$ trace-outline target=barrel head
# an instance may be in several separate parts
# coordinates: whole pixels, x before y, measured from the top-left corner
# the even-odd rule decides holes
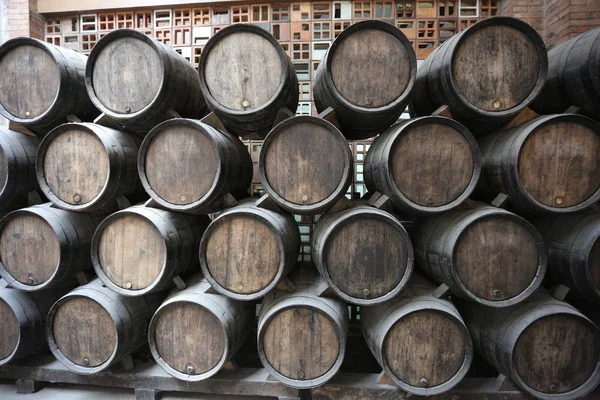
[[[3,360],[10,356],[16,349],[19,344],[20,338],[20,325],[14,312],[8,304],[4,300],[0,299],[0,321],[2,321],[2,331],[0,335],[0,364],[2,364]]]

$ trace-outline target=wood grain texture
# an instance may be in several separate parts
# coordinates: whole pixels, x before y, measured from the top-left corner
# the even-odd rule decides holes
[[[591,375],[597,366],[600,353],[600,344],[596,333],[590,329],[589,324],[584,324],[580,318],[564,314],[555,314],[541,318],[529,326],[519,337],[515,346],[513,358],[516,371],[526,384],[543,393],[564,393],[575,389],[584,383]]]
[[[462,41],[458,44],[452,59],[452,75],[457,91],[472,105],[487,111],[502,111],[509,110],[519,105],[530,95],[536,84],[540,70],[540,63],[535,45],[531,39],[522,31],[507,25],[488,25],[463,37]]]
[[[157,228],[146,218],[136,215],[124,215],[114,220],[103,230],[99,239],[98,252],[101,267],[109,280],[119,287],[132,290],[144,289],[154,282],[158,277],[166,261],[167,251],[165,242]]]
[[[545,205],[558,208],[570,207],[583,202],[589,198],[600,189],[600,176],[597,172],[600,168],[600,134],[578,122],[555,121],[543,125],[530,134],[521,148],[518,163],[519,179],[525,191],[536,200]]]
[[[411,66],[408,51],[402,43],[394,36],[384,31],[375,29],[363,29],[347,37],[334,49],[331,61],[331,74],[334,85],[343,97],[353,105],[368,108],[378,108],[392,103],[402,95],[408,86],[411,76]]]
[[[206,246],[206,262],[211,275],[221,286],[232,292],[248,294],[257,292],[263,289],[273,281],[279,269],[281,261],[281,253],[276,234],[263,222],[259,219],[241,215],[231,215],[219,220],[217,228],[211,233]]]
[[[189,374],[188,368],[194,368],[192,375],[205,373],[215,367],[224,355],[227,337],[219,319],[211,312],[202,306],[188,302],[176,302],[161,310],[155,326],[154,335],[157,350],[163,360],[171,367],[180,372]]]
[[[97,56],[94,63],[92,77],[93,89],[97,98],[107,109],[119,114],[135,113],[150,105],[157,95],[162,86],[164,78],[164,71],[160,56],[152,46],[142,40],[134,37],[121,37],[107,43]]]
[[[60,261],[60,245],[55,232],[51,226],[39,216],[31,215],[18,215],[8,221],[0,234],[0,259],[8,273],[15,279],[23,284],[32,286],[41,284],[50,279],[57,269]]]
[[[338,357],[340,349],[339,341],[334,326],[324,314],[317,310],[305,307],[296,307],[281,312],[271,320],[265,328],[264,341],[264,351],[269,364],[281,374],[291,379],[304,380],[310,380],[321,376],[331,369]]]
[[[221,38],[211,50],[205,62],[204,69],[204,79],[211,94],[218,103],[229,109],[237,111],[245,111],[258,108],[265,104],[276,94],[281,82],[281,76],[283,72],[281,59],[273,44],[263,37],[255,33],[239,31]]]
[[[157,195],[172,204],[190,204],[199,200],[211,189],[218,171],[218,159],[211,139],[200,131],[191,127],[183,125],[170,125],[151,141],[146,150],[145,159],[145,171],[148,182]]]
[[[52,139],[47,148],[43,160],[43,165],[46,182],[54,194],[63,201],[74,205],[90,202],[100,194],[107,183],[109,172],[109,157],[104,145],[97,136],[83,129],[75,129],[64,132]]]
[[[60,82],[59,70],[55,60],[50,54],[38,46],[30,45],[22,45],[12,49],[0,59],[0,103],[10,114],[22,119],[31,119],[41,116],[52,106],[59,90]]]
[[[425,310],[412,313],[399,320],[388,333],[384,339],[383,354],[391,370],[398,379],[416,387],[433,387],[443,384],[456,375],[465,360],[465,340],[463,330],[453,319],[437,311]],[[426,386],[420,381],[424,378],[428,381]]]
[[[86,297],[76,296],[63,303],[56,311],[52,327],[54,339],[59,351],[68,359],[76,364],[87,367],[94,367],[102,364],[110,358],[117,345],[117,332],[110,314],[99,303]]]
[[[502,215],[480,218],[466,228],[459,237],[454,251],[453,260],[458,277],[466,288],[477,296],[492,301],[497,301],[509,299],[521,293],[532,284],[538,270],[539,254],[535,239],[523,224]]]
[[[432,123],[409,128],[393,145],[389,161],[394,182],[400,191],[410,200],[420,205],[433,207],[447,204],[457,199],[467,188],[473,176],[474,158],[472,148],[464,136],[449,125],[438,123]]]
[[[11,355],[19,344],[20,334],[21,328],[13,311],[9,305],[0,298],[0,320],[2,324],[2,331],[0,335],[0,361]]]

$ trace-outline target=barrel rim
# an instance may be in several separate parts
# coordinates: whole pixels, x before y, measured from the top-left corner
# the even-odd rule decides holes
[[[416,82],[417,61],[415,52],[407,37],[395,26],[379,20],[366,20],[352,24],[347,28],[343,30],[337,38],[333,41],[324,58],[325,62],[325,67],[323,73],[324,84],[330,88],[336,98],[346,107],[353,112],[364,114],[383,112],[393,108],[408,100]],[[404,47],[407,51],[410,65],[410,77],[407,85],[403,93],[393,101],[383,106],[372,108],[358,106],[348,101],[339,91],[334,83],[331,74],[331,64],[335,50],[348,36],[363,29],[371,29],[383,31],[395,37]]]
[[[241,23],[228,26],[220,30],[209,39],[204,48],[200,56],[198,67],[198,73],[201,91],[206,102],[212,110],[217,110],[217,114],[225,111],[232,116],[239,117],[253,115],[262,111],[270,107],[277,99],[283,95],[286,84],[291,75],[289,68],[289,58],[277,40],[266,30],[257,25],[248,23]],[[260,36],[267,40],[271,43],[278,54],[280,59],[282,71],[279,84],[273,96],[266,102],[258,107],[242,111],[227,108],[217,101],[211,93],[205,79],[205,66],[206,60],[211,49],[219,41],[226,36],[239,32],[249,32]]]
[[[600,28],[596,28],[587,32],[595,32],[596,36],[591,47],[592,56],[590,56],[590,60],[588,66],[588,72],[589,70],[591,75],[592,71],[600,71]],[[591,79],[596,95],[596,99],[600,99],[600,79]],[[583,34],[577,37],[580,38]],[[592,33],[589,34],[592,35]]]
[[[351,182],[353,166],[353,161],[351,152],[346,139],[337,127],[322,118],[304,115],[305,116],[294,116],[284,120],[275,126],[267,135],[263,141],[259,157],[259,174],[262,185],[265,191],[276,204],[287,211],[303,215],[312,215],[323,212],[335,204],[346,192]],[[301,205],[287,200],[278,194],[270,184],[265,169],[266,150],[273,138],[290,125],[303,122],[307,122],[320,125],[327,129],[336,138],[344,152],[346,154],[342,178],[332,193],[326,198],[310,205]]]
[[[4,182],[0,182],[0,199],[2,199],[6,193],[6,190],[10,180],[11,170],[11,159],[14,163],[16,156],[14,151],[12,145],[16,145],[15,141],[5,132],[8,131],[15,132],[6,127],[0,127],[0,152],[2,152],[4,156],[5,161],[7,164],[7,176]],[[12,168],[12,170],[17,169],[23,169],[20,166]]]
[[[6,287],[0,281],[0,301],[3,301],[11,310],[16,320],[20,327],[26,326],[30,325],[30,320],[22,306],[14,297],[2,295],[8,290],[13,290],[17,295],[28,296],[28,292],[23,292],[16,289],[10,289]],[[23,329],[19,329],[19,334],[16,345],[11,353],[11,354],[0,360],[0,366],[12,362],[15,358],[23,346]]]

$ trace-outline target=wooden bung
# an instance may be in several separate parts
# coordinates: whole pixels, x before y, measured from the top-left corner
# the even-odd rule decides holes
[[[475,188],[479,179],[481,167],[481,158],[479,148],[471,133],[461,124],[448,118],[435,116],[428,116],[413,119],[394,125],[375,139],[366,156],[364,167],[365,184],[370,192],[378,191],[389,197],[396,209],[412,215],[424,215],[438,213],[449,210],[459,205],[469,197]]]
[[[132,206],[108,216],[98,227],[91,242],[91,258],[95,272],[106,286],[117,293],[127,296],[139,296],[149,293],[168,289],[174,286],[173,278],[179,275],[186,276],[197,266],[196,252],[202,235],[210,220],[204,216],[191,216],[143,206]]]
[[[334,41],[319,65],[313,88],[315,105],[319,113],[330,107],[334,109],[340,124],[342,133],[350,140],[360,140],[376,136],[395,122],[405,109],[415,81],[417,66],[416,57],[412,45],[402,32],[394,26],[382,21],[371,20],[358,22],[349,26]]]
[[[546,271],[547,261],[546,249],[541,236],[531,224],[521,217],[502,209],[481,204],[466,206],[420,221],[416,226],[413,238],[413,242],[417,264],[433,279],[439,283],[444,283],[459,297],[491,307],[504,307],[521,302],[539,287]]]
[[[93,374],[105,370],[118,362],[123,358],[147,343],[147,328],[152,316],[164,298],[162,293],[133,297],[121,296],[103,285],[101,280],[97,279],[75,289],[59,299],[52,307],[49,312],[46,325],[46,335],[49,347],[54,356],[69,370],[82,374]]]
[[[413,248],[409,237],[403,226],[392,214],[374,207],[363,205],[358,205],[349,209],[322,215],[315,227],[312,239],[312,255],[316,268],[327,283],[338,296],[349,303],[361,305],[371,305],[384,302],[394,297],[403,289],[410,277],[413,269]]]
[[[90,245],[94,231],[103,218],[99,215],[72,212],[56,208],[49,203],[12,211],[0,220],[0,275],[14,288],[25,291],[36,291],[47,288],[55,288],[76,282],[75,276],[78,272],[91,269]]]
[[[278,285],[294,267],[300,250],[300,234],[293,216],[273,205],[266,195],[259,199],[247,199],[219,214],[207,228],[200,243],[199,259],[203,274],[217,292],[233,299],[245,301],[256,300],[263,297]]]
[[[215,375],[238,350],[246,339],[250,329],[250,321],[254,318],[254,304],[237,302],[219,294],[212,293],[210,283],[199,274],[186,281],[187,288],[183,290],[175,290],[162,304],[153,316],[148,329],[150,350],[158,365],[175,378],[187,381],[200,381]]]
[[[258,351],[261,362],[270,375],[287,386],[300,389],[314,388],[325,383],[337,373],[343,360],[347,341],[348,323],[348,309],[344,302],[335,298],[320,297],[327,287],[326,283],[321,279],[311,266],[299,266],[292,274],[290,279],[296,287],[294,292],[274,290],[263,299],[258,325]]]
[[[152,129],[141,145],[138,157],[138,170],[143,185],[147,192],[160,206],[173,211],[197,214],[204,214],[218,211],[224,208],[223,199],[228,193],[245,193],[250,185],[253,173],[252,161],[245,145],[235,136],[197,120],[176,118],[164,122]]]

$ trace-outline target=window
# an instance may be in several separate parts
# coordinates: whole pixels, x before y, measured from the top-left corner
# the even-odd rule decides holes
[[[46,34],[60,34],[61,32],[61,19],[59,18],[50,18],[46,20]]]
[[[335,21],[333,27],[334,25],[333,33],[334,39],[338,37],[344,29],[345,29],[350,26],[351,22],[352,21]]]
[[[191,26],[192,22],[192,16],[191,18],[192,13],[191,9],[174,9],[173,12],[174,15],[173,22],[174,27],[185,26]]]
[[[296,115],[311,115],[311,102],[299,102],[298,105],[296,112]]]
[[[81,48],[82,52],[89,53],[96,43],[98,39],[96,34],[94,33],[87,33],[81,35]]]
[[[154,38],[158,41],[166,45],[171,46],[172,40],[172,30],[170,29],[155,29],[154,32]]]
[[[207,8],[197,8],[193,9],[193,25],[195,26],[199,26],[210,25],[211,23],[210,12],[210,8],[206,7]]]
[[[54,45],[59,46],[61,45],[61,36],[59,35],[49,35],[51,36],[46,36],[46,42]]]
[[[252,8],[252,22],[269,22],[269,5],[253,5]]]
[[[317,20],[326,19],[331,20],[331,3],[313,3],[312,6],[313,16],[313,20]]]
[[[417,28],[417,39],[428,39],[437,38],[437,31],[436,20],[419,20]]]
[[[299,101],[309,101],[311,100],[311,96],[310,89],[311,83],[309,82],[299,82]]]
[[[290,39],[290,23],[272,23],[271,26],[271,32],[276,39],[280,41],[289,41]]]
[[[213,26],[220,25],[226,25],[230,23],[229,12],[229,8],[227,7],[215,7],[213,8],[212,17],[212,24]]]
[[[400,19],[405,18],[413,18],[415,17],[414,12],[414,0],[401,0],[397,2],[396,15],[397,13],[396,18]]]
[[[459,32],[465,29],[478,22],[478,20],[476,19],[459,19]]]
[[[170,28],[172,25],[172,14],[171,10],[155,10],[154,13],[154,28],[156,29],[157,28],[161,29]]]
[[[310,20],[310,7],[311,7],[310,3],[292,3],[292,13],[291,17],[292,17],[291,21],[305,21]]]
[[[192,44],[191,37],[191,27],[186,27],[184,28],[174,28],[173,31],[173,45],[176,46],[188,46]]]
[[[375,18],[378,19],[390,19],[394,18],[393,13],[394,2],[384,1],[375,1],[374,5],[375,11]]]
[[[293,64],[298,80],[301,81],[310,81],[309,64],[307,63],[295,63]]]
[[[370,19],[372,18],[371,7],[371,3],[370,1],[364,2],[366,1],[356,1],[354,2],[353,3],[353,18],[356,19]]]
[[[310,31],[310,22],[297,22],[291,24],[291,41],[307,41],[311,40]]]
[[[199,64],[200,59],[203,48],[203,46],[197,46],[192,48],[192,62],[195,68],[197,69]]]
[[[313,35],[312,39],[315,40],[330,40],[331,38],[331,23],[329,22],[313,22]]]
[[[481,1],[480,8],[480,17],[489,17],[496,16],[498,13],[498,1],[496,0],[479,0]]]
[[[231,8],[232,20],[231,22],[235,24],[236,23],[248,23],[249,21],[249,7],[247,6],[232,6]]]
[[[439,16],[442,17],[447,17],[456,16],[455,1],[458,1],[456,0],[439,0]]]
[[[81,32],[93,32],[97,31],[97,15],[95,14],[91,14],[87,15],[81,15],[81,23],[80,28],[81,26]]]
[[[137,12],[135,13],[136,17],[136,29],[151,29],[153,24],[152,19],[152,11],[140,11],[142,12]]]
[[[396,24],[396,25],[400,30],[407,38],[412,39],[416,38],[416,27],[415,20],[398,20]]]
[[[292,61],[297,61],[310,60],[310,43],[303,42],[301,43],[293,43],[292,46]]]
[[[278,21],[289,21],[290,19],[290,10],[289,5],[275,4],[273,5],[272,6],[272,20],[273,22]]]
[[[478,0],[458,0],[460,1],[459,6],[459,16],[462,17],[478,17]]]
[[[134,27],[134,16],[133,12],[117,12],[116,15],[116,25],[117,29],[125,29],[123,28],[133,29]]]

